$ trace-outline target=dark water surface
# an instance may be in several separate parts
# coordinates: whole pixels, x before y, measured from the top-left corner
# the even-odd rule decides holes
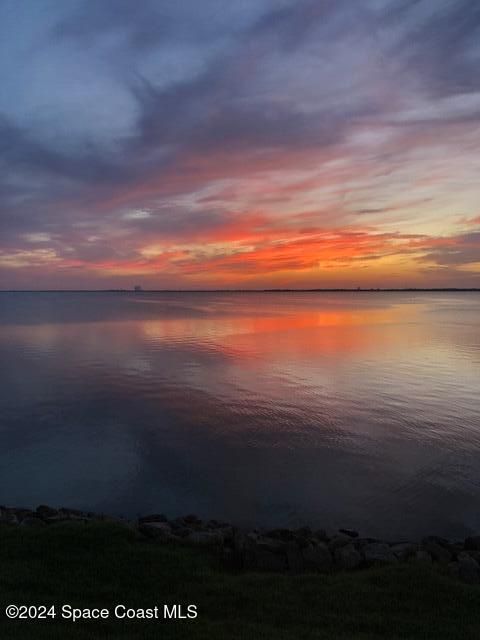
[[[454,537],[480,528],[480,295],[476,293],[0,293],[0,503],[25,506],[47,503],[127,515],[161,510],[171,516],[192,512],[241,524],[337,526],[355,527],[370,535],[416,536],[428,531]]]

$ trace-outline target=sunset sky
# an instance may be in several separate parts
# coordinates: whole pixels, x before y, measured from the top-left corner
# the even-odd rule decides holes
[[[143,287],[147,288],[380,287],[480,286],[480,2],[471,0],[0,0],[0,289]]]

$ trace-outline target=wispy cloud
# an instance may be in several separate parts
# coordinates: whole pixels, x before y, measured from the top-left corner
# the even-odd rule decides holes
[[[249,0],[245,2],[143,2],[141,8],[130,0],[32,3],[0,5],[0,65],[3,89],[0,99],[0,286],[26,286],[35,279],[43,286],[131,284],[131,277],[142,274],[151,286],[280,285],[371,282],[381,284],[469,283],[477,276],[478,218],[480,155],[479,8],[474,0],[366,0],[356,3],[339,0]],[[461,219],[466,233],[457,233]]]

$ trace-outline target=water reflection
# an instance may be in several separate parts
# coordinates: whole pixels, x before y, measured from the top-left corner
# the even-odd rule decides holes
[[[480,336],[477,322],[480,298],[472,294],[114,294],[0,294],[0,372],[3,382],[0,392],[0,501],[28,505],[45,502],[132,514],[161,509],[172,515],[188,511],[245,523],[359,527],[373,534],[411,535],[433,530],[453,536],[480,527],[477,505],[480,487]]]

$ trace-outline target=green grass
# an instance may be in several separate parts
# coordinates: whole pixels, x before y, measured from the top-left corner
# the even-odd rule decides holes
[[[477,640],[480,636],[480,587],[466,586],[450,578],[443,572],[434,568],[406,565],[335,575],[284,575],[252,573],[233,574],[222,569],[214,557],[205,552],[184,548],[164,546],[138,539],[135,533],[121,526],[106,524],[52,526],[40,530],[0,527],[0,639],[42,639],[159,638],[275,640],[313,638],[324,639],[409,639],[436,640],[456,638]],[[6,619],[4,609],[7,604],[56,604],[58,613],[63,603],[78,607],[105,607],[113,611],[114,605],[123,603],[132,608],[145,608],[168,604],[197,604],[198,616],[196,620],[129,622],[114,619],[98,622],[75,622],[62,620],[59,615],[52,621],[11,621]]]

